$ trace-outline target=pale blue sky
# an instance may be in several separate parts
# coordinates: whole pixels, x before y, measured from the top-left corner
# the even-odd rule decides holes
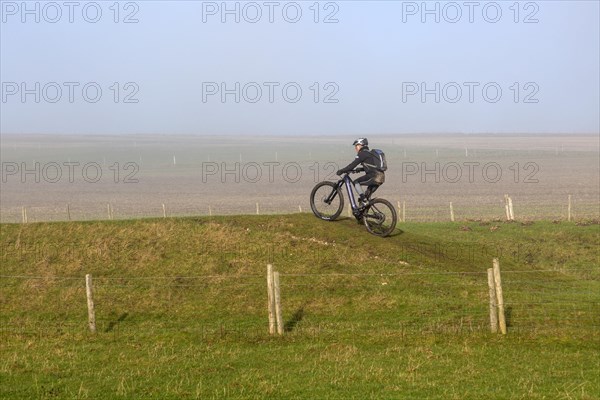
[[[428,9],[440,9],[440,22],[436,24],[434,14],[421,14],[423,2],[381,1],[351,1],[319,2],[319,23],[315,23],[315,1],[273,2],[274,22],[269,22],[267,2],[238,2],[241,22],[235,23],[233,14],[221,23],[221,2],[179,1],[152,1],[120,2],[118,18],[114,1],[76,2],[71,23],[68,8],[60,1],[49,7],[47,2],[26,2],[29,10],[39,9],[39,23],[35,22],[36,13],[24,14],[20,2],[2,1],[0,78],[2,82],[1,133],[79,133],[316,134],[335,134],[483,132],[505,133],[600,132],[599,1],[476,2],[472,10],[463,2],[426,2]],[[234,93],[224,97],[202,92],[224,84],[232,90],[236,82],[240,82],[240,102],[236,104]],[[94,81],[103,91],[96,104],[83,99],[82,86]],[[83,15],[84,5],[90,20],[95,18],[96,3],[103,14],[97,23],[86,22]],[[253,81],[261,87],[262,99],[252,104],[257,85],[243,86]],[[289,20],[295,18],[298,7],[303,13],[295,24],[284,20],[283,7]],[[63,82],[76,82],[73,101],[69,102],[69,86]],[[256,16],[257,4],[263,16],[256,24],[245,21]],[[303,90],[300,100],[292,102],[296,86]],[[115,82],[119,82],[119,103],[114,103]],[[39,103],[35,103],[35,83],[40,82]],[[422,102],[421,84],[431,91]],[[62,96],[55,104],[56,86],[61,86]],[[282,87],[292,82],[288,89],[288,102],[283,96]],[[322,23],[330,13],[337,23]],[[32,92],[22,99],[22,84]],[[269,84],[274,90],[273,103],[269,102]],[[63,15],[55,24],[48,21],[56,18],[58,9]],[[128,93],[137,103],[122,102]],[[316,82],[319,89],[318,103],[314,101]],[[128,15],[138,23],[122,23]],[[435,102],[437,81],[439,85],[439,103]],[[503,94],[493,103],[498,87]],[[327,95],[338,103],[323,102]],[[93,98],[95,90],[92,86],[88,94]],[[474,89],[471,103],[468,88]],[[502,14],[492,23],[498,9]],[[456,88],[463,90],[458,100]],[[233,9],[237,2],[227,2]]]

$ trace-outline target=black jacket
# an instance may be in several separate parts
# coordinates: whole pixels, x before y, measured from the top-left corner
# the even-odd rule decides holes
[[[378,172],[377,168],[378,162],[376,158],[367,146],[363,146],[359,151],[353,162],[347,166],[338,171],[340,174],[348,172],[356,168],[360,163],[364,167],[366,174],[374,174]]]

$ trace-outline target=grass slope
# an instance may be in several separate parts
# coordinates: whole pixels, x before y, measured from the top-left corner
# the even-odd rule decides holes
[[[479,399],[483,398],[574,399],[600,399],[599,332],[600,273],[598,265],[598,225],[480,222],[456,223],[403,223],[395,236],[380,240],[349,219],[327,224],[305,213],[285,216],[253,216],[1,225],[0,318],[2,337],[0,344],[0,398],[176,398],[388,398]],[[489,333],[487,270],[493,257],[500,257],[510,333],[504,337]],[[282,337],[267,336],[266,264],[272,262],[281,276],[282,301],[286,334]],[[84,276],[89,272],[94,278],[98,333],[88,334]]]

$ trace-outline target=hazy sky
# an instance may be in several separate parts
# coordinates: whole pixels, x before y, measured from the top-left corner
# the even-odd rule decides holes
[[[480,1],[436,2],[378,1],[293,2],[277,1],[239,2],[164,1],[28,2],[1,0],[1,133],[82,133],[318,134],[346,134],[442,132],[600,132],[599,1]]]

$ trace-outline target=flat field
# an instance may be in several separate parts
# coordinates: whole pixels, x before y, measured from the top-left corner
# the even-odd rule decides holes
[[[301,137],[228,137],[149,135],[98,136],[2,135],[1,149],[2,167],[2,189],[0,195],[0,221],[5,222],[21,222],[24,207],[29,221],[91,220],[108,218],[109,203],[115,219],[163,216],[163,203],[168,216],[255,214],[258,206],[260,214],[278,214],[309,210],[309,192],[316,183],[324,179],[335,180],[335,170],[353,160],[352,138],[311,136]],[[375,135],[369,138],[373,146],[386,151],[389,167],[385,184],[377,194],[396,204],[404,204],[408,221],[446,221],[450,219],[449,203],[453,202],[456,219],[495,219],[504,217],[504,195],[509,194],[513,200],[516,219],[567,219],[569,194],[571,197],[571,214],[574,219],[598,219],[600,197],[599,140],[597,135],[512,135]]]

